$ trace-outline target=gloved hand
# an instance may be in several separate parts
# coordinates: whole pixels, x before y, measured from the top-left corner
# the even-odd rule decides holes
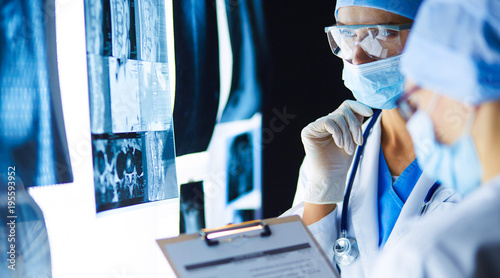
[[[363,138],[362,125],[364,117],[372,116],[373,112],[372,109],[362,103],[351,100],[346,100],[341,104],[337,110],[307,125],[302,131],[301,135],[306,155],[304,162],[305,164],[305,174],[307,178],[304,199],[305,202],[317,204],[332,204],[341,202],[343,199],[347,175],[357,145],[363,144]]]

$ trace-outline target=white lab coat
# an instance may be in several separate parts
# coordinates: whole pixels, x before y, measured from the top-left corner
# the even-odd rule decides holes
[[[357,260],[350,265],[341,267],[341,277],[367,277],[374,267],[374,263],[379,253],[379,240],[377,192],[378,188],[378,170],[379,154],[381,143],[381,115],[374,125],[370,135],[366,141],[364,150],[354,182],[349,203],[348,218],[348,237],[352,237],[357,240],[360,254]],[[422,174],[402,209],[400,215],[386,244],[390,244],[408,231],[409,223],[417,217],[424,202],[425,197],[435,181],[428,178]],[[342,205],[341,202],[334,211],[317,222],[308,227],[330,260],[333,260],[333,245],[339,234]],[[453,190],[441,186],[435,194],[425,214],[431,214],[439,210],[447,210],[460,200]],[[294,206],[290,209],[283,216],[295,214],[302,216],[303,210],[302,193],[305,187],[307,178],[301,167]],[[363,131],[367,127],[367,121],[363,126]]]
[[[483,185],[457,205],[453,211],[446,213],[438,213],[427,217],[414,225],[412,231],[403,237],[396,246],[387,246],[382,253],[377,264],[373,277],[451,277],[455,278],[466,277],[500,277],[500,175]]]

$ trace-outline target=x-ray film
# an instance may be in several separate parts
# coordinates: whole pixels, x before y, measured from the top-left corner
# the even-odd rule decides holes
[[[121,60],[113,57],[108,57],[108,64],[109,68],[111,103],[112,131],[115,132],[136,132],[141,131],[140,104],[139,93],[138,70],[138,61],[134,60]]]
[[[191,183],[182,184],[180,188],[180,233],[195,233],[205,228],[204,205],[204,195],[203,182],[193,182]]]
[[[175,164],[175,154],[173,142],[173,130],[168,130],[166,131],[149,131],[144,133],[145,148],[144,151],[147,152],[144,161],[147,166],[147,197],[148,201],[157,201],[179,196],[178,195]]]
[[[173,134],[171,100],[168,68],[166,31],[165,4],[164,0],[85,0],[88,74],[91,129],[93,145],[96,206],[98,212],[123,206],[178,197],[175,164],[175,154]]]
[[[234,224],[236,224],[241,223],[246,221],[255,220],[256,218],[256,210],[252,209],[243,209],[241,210],[235,210],[234,213],[234,218],[232,222]]]
[[[88,54],[87,56],[89,91],[89,95],[91,126],[91,130],[92,134],[112,133],[111,103],[110,94],[109,80],[108,61],[107,57],[97,56],[99,55]]]
[[[135,16],[136,22],[138,59],[143,61],[160,62],[168,62],[167,56],[166,31],[165,10],[164,8],[165,4],[164,0],[145,0],[143,1],[136,1],[136,5]]]
[[[85,13],[86,35],[87,53],[103,56],[112,56],[112,42],[110,4],[109,0],[85,0]]]
[[[174,153],[172,146],[164,143],[173,138],[172,132],[168,131],[155,132],[129,133],[93,135],[92,139],[94,166],[94,178],[96,202],[96,211],[100,211],[137,204],[177,197],[177,190],[176,183]]]
[[[245,133],[236,137],[235,137],[231,144],[230,149],[228,163],[228,203],[245,194],[253,190],[254,184],[253,178],[254,170],[253,172],[254,162],[253,155],[252,138],[250,133]]]
[[[141,110],[142,125],[142,130],[161,130],[170,129],[172,124],[172,111],[170,102],[168,64],[166,63],[158,63],[139,61],[139,86]]]
[[[143,165],[143,139],[140,133],[124,133],[126,134],[96,135],[93,136],[94,180],[97,211],[140,203],[148,200],[145,197],[146,175]]]
[[[92,125],[92,133],[96,134],[105,133],[113,133],[134,132],[150,130],[160,131],[171,128],[172,121],[169,86],[168,64],[130,60],[120,60],[113,57],[105,57],[88,54],[88,66],[90,101],[90,110]]]
[[[129,0],[110,0],[110,10],[112,29],[112,56],[117,58],[122,59],[130,58],[129,51],[130,53],[130,39],[129,35],[130,25],[130,4]]]

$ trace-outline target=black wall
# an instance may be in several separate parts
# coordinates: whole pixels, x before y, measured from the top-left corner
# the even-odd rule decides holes
[[[302,128],[312,121],[333,111],[347,98],[352,98],[351,93],[345,88],[341,77],[342,61],[331,53],[324,28],[335,23],[333,14],[336,1],[330,0],[300,1],[299,0],[273,1],[263,1],[267,41],[269,49],[269,67],[266,71],[267,86],[264,92],[263,116],[263,200],[264,218],[276,217],[291,207],[296,187],[299,168],[304,156],[300,135]]]

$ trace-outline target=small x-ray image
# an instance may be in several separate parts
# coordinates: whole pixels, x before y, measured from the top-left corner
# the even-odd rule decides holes
[[[228,203],[249,192],[254,188],[253,180],[254,164],[253,153],[252,138],[250,133],[245,133],[235,137],[230,145],[227,169],[228,177],[228,195],[227,201]]]
[[[234,213],[233,224],[236,224],[241,223],[246,221],[255,220],[256,218],[256,211],[252,209],[243,209],[241,210],[235,210]]]
[[[135,133],[121,134],[93,136],[94,181],[95,185],[96,208],[98,212],[109,209],[144,202],[145,196],[145,172],[143,168],[143,153],[142,149],[143,145],[141,134]]]
[[[131,28],[131,23],[134,24],[130,21],[135,17],[132,13],[130,13],[134,11],[134,0],[110,0],[109,6],[110,10],[108,13],[111,15],[111,22],[112,30],[111,28],[112,40],[111,38],[112,46],[112,56],[123,59],[125,58],[129,58],[133,59],[130,54],[131,50],[131,42],[134,42],[134,46],[135,46],[135,33],[130,34],[128,33],[135,28]],[[131,38],[130,35],[134,35],[134,38]]]
[[[204,199],[203,182],[191,182],[193,183],[182,184],[180,188],[180,233],[194,233],[198,232],[205,227],[204,206]]]
[[[111,43],[112,39],[110,5],[109,0],[85,0],[85,14],[86,36],[87,53],[102,56],[112,56],[112,47]]]
[[[94,175],[96,206],[96,212],[137,204],[178,197],[175,170],[175,164],[173,144],[173,133],[169,131],[155,132],[127,133],[92,135],[94,167]]]
[[[128,59],[155,62],[167,62],[167,56],[165,0],[85,0],[86,25],[87,53],[102,56],[112,56],[121,60]]]
[[[139,92],[138,69],[138,62],[134,60],[120,60],[113,57],[108,57],[109,75],[109,88],[111,103],[110,102],[111,107],[112,129],[114,133],[131,132],[136,132],[141,130],[140,106],[141,102]]]
[[[143,160],[145,165],[144,170],[146,173],[146,196],[148,201],[158,201],[178,197],[178,191],[176,175],[175,160],[175,152],[173,142],[173,130],[168,130],[166,131],[152,131],[144,132],[143,137],[145,144]]]
[[[110,89],[109,66],[109,58],[96,55],[88,54],[87,56],[89,91],[89,104],[90,108],[91,130],[92,134],[112,133],[111,101]]]

